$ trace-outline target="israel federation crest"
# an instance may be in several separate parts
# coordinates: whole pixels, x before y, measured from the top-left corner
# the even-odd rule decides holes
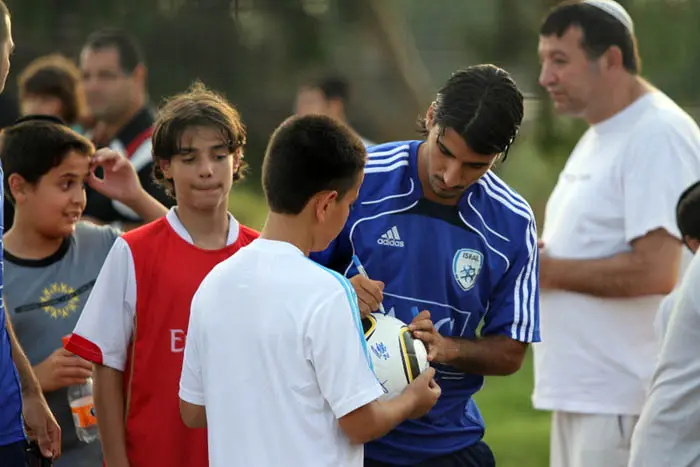
[[[482,267],[483,261],[483,256],[481,252],[471,249],[460,249],[454,255],[452,267],[453,275],[456,281],[463,291],[469,291],[475,284]]]

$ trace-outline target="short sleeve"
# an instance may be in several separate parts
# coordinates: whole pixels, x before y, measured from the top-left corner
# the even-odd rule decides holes
[[[94,363],[123,371],[126,363],[127,351],[133,332],[136,301],[136,285],[133,258],[129,247],[125,240],[121,237],[116,240],[103,265],[66,348],[70,351]]]
[[[630,242],[660,228],[680,239],[680,234],[676,221],[676,206],[682,191],[700,178],[700,155],[687,143],[686,139],[667,124],[663,124],[654,130],[640,134],[628,148],[622,170],[625,225],[625,241]]]
[[[539,252],[537,245],[537,236],[534,216],[532,215],[523,234],[524,239],[515,255],[515,259],[494,290],[484,320],[482,335],[505,335],[515,340],[528,343],[540,341],[539,320],[539,266],[538,262]]]
[[[200,292],[201,286],[193,298],[192,302],[184,353],[184,357],[180,382],[179,398],[184,401],[192,404],[205,406],[204,388],[202,376],[202,364],[200,351],[200,347],[204,338],[200,324],[202,312],[204,307],[203,301]]]
[[[338,277],[344,287],[332,293],[326,301],[315,310],[306,329],[305,342],[309,349],[307,354],[311,356],[311,360],[321,392],[331,408],[337,419],[379,398],[384,392],[370,366],[369,357],[364,346],[364,336],[361,332],[361,325],[359,321],[359,311],[352,287],[346,279]]]

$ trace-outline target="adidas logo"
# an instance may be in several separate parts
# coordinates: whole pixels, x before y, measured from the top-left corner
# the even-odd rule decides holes
[[[404,243],[401,239],[398,230],[396,226],[391,228],[377,239],[377,243],[381,245],[388,246],[404,248]]]

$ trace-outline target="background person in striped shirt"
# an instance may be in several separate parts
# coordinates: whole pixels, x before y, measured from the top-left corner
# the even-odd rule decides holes
[[[417,465],[434,467],[449,466],[493,466],[495,457],[482,441],[485,425],[472,397],[482,387],[484,375],[509,375],[520,368],[528,343],[538,341],[538,270],[535,220],[529,205],[490,170],[495,162],[507,153],[517,134],[523,115],[523,96],[508,72],[491,65],[478,65],[458,71],[442,86],[420,126],[425,140],[387,143],[370,148],[364,182],[344,230],[329,248],[311,258],[352,278],[364,314],[377,310],[381,301],[386,312],[414,326],[416,336],[427,344],[443,395],[431,412],[421,419],[406,421],[384,437],[365,446],[365,466]],[[359,276],[350,258],[356,253],[372,281]]]

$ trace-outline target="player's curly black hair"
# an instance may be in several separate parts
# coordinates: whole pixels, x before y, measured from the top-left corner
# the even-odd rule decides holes
[[[488,64],[467,67],[455,72],[439,90],[433,104],[433,124],[443,128],[451,128],[457,132],[475,153],[486,155],[501,154],[505,157],[517,135],[524,115],[523,96],[510,74],[501,68]],[[425,118],[420,118],[418,124],[419,133],[424,136],[428,135],[430,129]]]

